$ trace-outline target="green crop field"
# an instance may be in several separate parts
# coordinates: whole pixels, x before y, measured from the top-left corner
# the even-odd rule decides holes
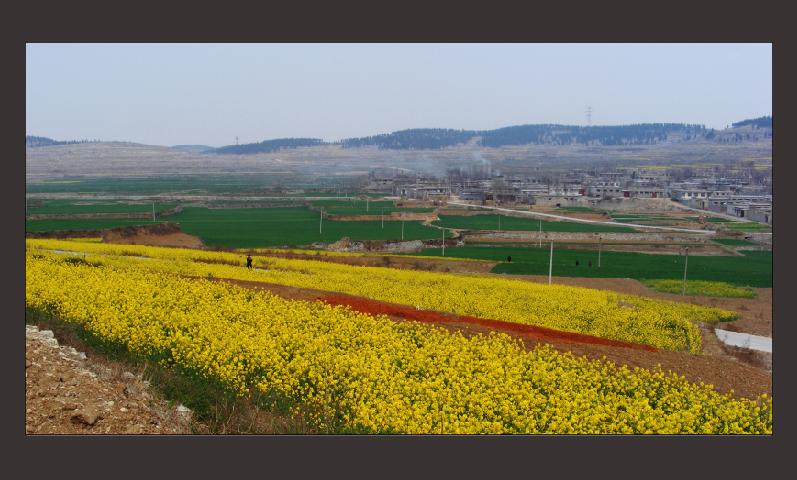
[[[299,188],[312,193],[292,194],[296,196],[330,196],[343,195],[347,183],[353,177],[342,177],[309,184],[302,178],[294,174],[269,173],[246,175],[235,174],[225,175],[185,175],[126,177],[75,177],[39,182],[26,183],[26,193],[102,193],[125,194],[153,194],[175,192],[194,194],[211,193],[240,193],[263,194],[276,187]]]
[[[394,206],[377,208],[370,206],[366,211],[366,206],[351,207],[335,206],[327,208],[324,208],[325,213],[337,215],[379,215],[383,214],[387,215],[393,212],[422,213],[427,213],[435,210],[432,208],[412,208],[392,207]]]
[[[471,216],[456,216],[440,215],[440,220],[433,224],[449,228],[454,228],[476,230],[499,230],[499,215],[491,214],[482,214]],[[549,232],[622,232],[627,233],[634,232],[633,228],[620,226],[616,227],[605,225],[563,221],[557,222],[542,220],[542,230]],[[501,215],[500,230],[515,231],[538,231],[540,224],[540,220],[529,218],[510,217]]]
[[[723,282],[696,280],[688,280],[686,283],[685,293],[688,295],[695,295],[716,297],[739,298],[757,298],[756,292],[750,288],[745,286],[738,286]],[[659,279],[653,280],[647,279],[642,282],[650,288],[657,291],[667,293],[682,294],[684,291],[684,282],[680,279]]]
[[[326,208],[324,210],[331,208],[357,208],[362,207],[364,212],[366,208],[366,200],[357,198],[352,198],[348,199],[333,199],[313,200],[310,202],[313,206]],[[371,213],[372,213],[374,208],[387,208],[395,206],[392,200],[371,200],[367,202]]]
[[[74,219],[62,220],[26,220],[25,224],[26,232],[44,232],[74,230],[99,230],[137,225],[153,224],[152,220],[140,219]],[[161,219],[159,221],[155,223],[161,223]]]
[[[320,214],[301,207],[281,207],[276,208],[224,209],[186,208],[183,212],[169,217],[169,220],[179,223],[184,232],[200,237],[206,245],[236,248],[249,248],[265,246],[297,245],[306,245],[316,242],[332,243],[343,237],[348,237],[354,240],[401,240],[401,221],[385,221],[383,229],[380,221],[343,222],[324,219],[322,233],[318,233]],[[404,227],[404,239],[408,240],[441,238],[442,234],[440,230],[422,225],[418,222],[406,221]]]
[[[585,213],[594,213],[601,214],[606,211],[587,207],[581,207],[577,206],[575,207],[558,207],[557,210],[562,212]]]
[[[669,218],[658,218],[651,217],[647,218],[630,219],[624,218],[618,218],[612,219],[618,223],[629,224],[649,225],[656,226],[669,226],[676,225],[678,222],[673,219]]]
[[[659,214],[646,214],[632,213],[616,212],[612,212],[611,215],[612,218],[627,218],[629,219],[634,218],[638,218],[642,219],[647,218],[669,218],[668,216]]]
[[[747,240],[741,239],[725,238],[727,239],[714,239],[713,241],[720,244],[731,246],[745,246],[756,245],[755,243]]]
[[[129,203],[118,201],[111,201],[57,200],[28,200],[27,214],[76,214],[99,213],[147,213],[152,211],[153,202],[143,203]],[[175,207],[178,203],[161,203],[155,202],[155,208],[156,212],[161,212]]]
[[[99,193],[152,194],[168,192],[174,192],[197,193],[205,191],[210,192],[234,192],[250,190],[258,187],[262,188],[263,183],[259,183],[257,177],[206,177],[183,175],[185,176],[161,176],[157,177],[79,178],[62,181],[35,183],[26,184],[26,191],[32,193],[57,193],[61,192],[74,193]]]
[[[665,215],[659,215],[627,214],[621,214],[617,213],[612,215],[612,219],[618,222],[625,223],[631,223],[643,221],[649,221],[653,222],[662,221],[675,221],[676,219],[672,217]]]
[[[381,221],[366,221],[348,222],[323,219],[322,234],[318,234],[320,214],[303,207],[248,208],[212,209],[191,206],[180,213],[162,218],[169,221],[179,223],[184,232],[200,237],[206,245],[239,248],[290,245],[305,245],[317,242],[331,243],[345,236],[355,240],[401,240],[402,221],[385,221],[383,226]],[[73,230],[97,230],[153,223],[144,219],[124,219],[116,220],[94,219],[71,219],[67,220],[26,220],[26,232],[37,232]],[[425,226],[416,221],[405,221],[404,226],[404,240],[440,239],[443,233],[438,229]],[[450,232],[446,232],[447,237],[451,236]]]
[[[705,221],[713,223],[736,223],[736,221],[734,220],[728,219],[721,217],[706,217]],[[695,216],[686,217],[688,220],[697,221],[699,217]]]
[[[608,278],[663,279],[683,278],[684,256],[605,251],[601,252],[601,267],[598,268],[598,250],[557,249],[554,243],[553,276]],[[723,281],[738,285],[767,288],[772,286],[772,251],[767,251],[743,252],[744,256],[702,256],[690,255],[688,261],[688,278],[695,280]],[[494,268],[493,273],[500,273],[530,275],[548,275],[549,249],[547,245],[542,248],[479,247],[457,247],[446,249],[446,256],[500,261]],[[429,248],[416,255],[440,256],[441,248]],[[506,263],[507,255],[512,257],[511,263]],[[577,259],[580,266],[574,265]],[[587,265],[591,260],[592,268]]]
[[[613,220],[619,223],[636,223],[645,225],[650,224],[650,225],[665,226],[677,224],[679,219],[663,214],[636,214],[617,212],[613,212],[611,216]]]
[[[736,222],[734,223],[726,223],[722,224],[721,228],[734,230],[749,231],[767,231],[771,230],[771,226],[755,222]]]
[[[351,200],[321,200],[309,202],[316,207],[322,207],[326,213],[337,215],[379,215],[383,213],[387,215],[393,212],[406,212],[421,213],[432,212],[435,208],[412,208],[396,207],[392,201],[371,201],[367,202],[361,199],[353,199]]]

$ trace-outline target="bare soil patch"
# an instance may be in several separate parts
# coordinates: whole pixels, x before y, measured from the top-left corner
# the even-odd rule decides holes
[[[185,233],[180,230],[179,226],[173,223],[165,223],[145,226],[129,227],[106,230],[102,236],[104,243],[126,244],[160,246],[191,248],[199,248],[203,247],[202,241],[197,237]]]
[[[89,358],[72,348],[59,345],[52,332],[28,325],[26,329],[26,434],[181,434],[190,432],[190,411],[180,411],[153,395],[147,382],[139,375],[118,368],[114,369],[93,357]]]
[[[496,263],[492,261],[444,260],[438,260],[431,258],[368,255],[360,256],[329,256],[306,254],[280,253],[269,253],[265,254],[259,253],[260,256],[321,261],[359,266],[383,267],[457,273],[489,273]]]
[[[202,241],[197,237],[184,233],[175,233],[162,235],[144,234],[135,235],[131,237],[121,238],[117,235],[112,233],[108,233],[102,237],[104,243],[114,243],[140,245],[161,246],[192,248],[199,248],[203,246]]]

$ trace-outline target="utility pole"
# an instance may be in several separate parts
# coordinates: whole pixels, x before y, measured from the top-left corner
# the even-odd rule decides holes
[[[404,220],[402,220],[401,225],[401,236],[402,242],[404,239]]]
[[[684,274],[682,292],[682,296],[685,296],[686,289],[687,269],[688,259],[688,255],[689,247],[685,247],[685,255]]]
[[[539,221],[539,233],[538,237],[539,243],[538,248],[541,248],[541,242],[542,238],[541,233],[541,218]]]
[[[441,229],[442,231],[442,256],[445,256],[445,229]]]
[[[366,198],[366,211],[368,214],[369,210],[369,200],[367,196]]]
[[[322,206],[320,213],[319,233],[320,235],[322,232],[323,214],[323,208]]]
[[[501,216],[499,213],[498,218],[498,230],[501,231]]]
[[[551,285],[552,273],[552,267],[553,247],[553,242],[551,242],[550,247],[549,265],[549,269],[548,284]]]
[[[598,264],[599,269],[601,265],[601,258],[602,240],[600,236],[599,239],[599,247]]]
[[[155,215],[155,202],[153,202],[152,207],[152,214],[153,222],[157,221],[156,220]]]

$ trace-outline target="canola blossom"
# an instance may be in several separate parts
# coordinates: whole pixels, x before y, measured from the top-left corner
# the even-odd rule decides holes
[[[696,280],[690,280],[686,282],[686,294],[716,297],[743,298],[757,298],[756,292],[749,287],[742,287],[733,285],[725,282]],[[674,279],[654,279],[643,281],[644,284],[657,291],[666,293],[681,294],[683,291],[683,281]]]
[[[717,393],[710,385],[691,383],[674,373],[626,367],[558,352],[545,345],[526,352],[521,343],[504,334],[465,336],[430,325],[394,321],[320,303],[283,299],[266,292],[138,268],[119,267],[50,253],[30,251],[26,253],[26,307],[82,326],[89,334],[170,366],[218,382],[242,396],[258,393],[292,407],[291,411],[320,432],[355,433],[735,433],[772,434],[772,399],[764,395],[752,400]]]
[[[83,244],[56,240],[25,240],[28,248],[83,252],[97,255],[96,261],[120,267],[141,268],[197,277],[213,277],[264,282],[290,286],[338,292],[426,309],[546,327],[618,340],[646,344],[669,350],[699,352],[703,346],[696,321],[713,322],[734,319],[737,314],[720,309],[653,299],[607,291],[559,285],[547,285],[513,279],[457,274],[346,265],[319,261],[263,257],[255,258],[255,270],[250,271],[239,267],[242,257],[232,253],[130,245]]]

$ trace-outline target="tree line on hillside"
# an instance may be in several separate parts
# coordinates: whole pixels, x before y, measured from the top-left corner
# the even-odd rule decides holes
[[[344,148],[374,146],[384,149],[438,149],[464,143],[476,137],[480,137],[479,142],[481,146],[496,147],[511,145],[543,144],[548,145],[648,145],[670,140],[673,135],[686,140],[705,136],[706,128],[702,125],[656,123],[613,126],[575,126],[544,124],[514,126],[484,131],[441,129],[414,129],[367,137],[345,139],[340,142]]]
[[[721,136],[716,131],[697,124],[669,123],[647,123],[615,126],[580,126],[544,124],[512,126],[492,130],[420,129],[408,129],[386,134],[344,139],[338,142],[325,142],[321,139],[307,138],[284,138],[242,145],[231,145],[211,150],[207,153],[249,154],[274,152],[280,149],[322,145],[339,145],[344,148],[375,147],[382,149],[407,150],[412,149],[439,149],[463,144],[473,140],[484,147],[498,147],[512,145],[577,145],[600,146],[648,145],[674,141],[711,140],[723,143],[731,141]],[[771,117],[736,122],[734,126],[750,124],[765,125],[768,118],[771,127]],[[758,140],[749,136],[734,138],[734,141]]]
[[[210,150],[209,153],[224,154],[244,154],[267,153],[273,152],[285,148],[291,148],[322,145],[326,143],[323,140],[314,138],[282,138],[280,139],[266,140],[262,142],[237,145],[229,145]]]
[[[391,133],[365,137],[344,139],[339,143],[345,148],[354,148],[368,146],[376,146],[381,149],[438,149],[454,145],[465,143],[479,133],[471,130],[437,129],[409,129]]]
[[[54,140],[50,138],[46,137],[26,135],[26,147],[35,147],[59,145],[66,145],[90,143],[97,143],[101,141],[98,139],[89,140],[89,139],[74,140],[62,141]]]
[[[507,127],[481,133],[482,137],[481,142],[482,146],[497,147],[507,145],[541,144],[553,145],[648,145],[668,141],[674,134],[686,140],[704,136],[706,132],[704,125],[674,124],[655,123],[657,124],[638,124],[614,126],[575,126],[553,125],[528,125]]]
[[[763,116],[756,118],[752,119],[748,119],[738,122],[732,124],[733,127],[740,127],[750,125],[757,128],[772,128],[772,116]]]

